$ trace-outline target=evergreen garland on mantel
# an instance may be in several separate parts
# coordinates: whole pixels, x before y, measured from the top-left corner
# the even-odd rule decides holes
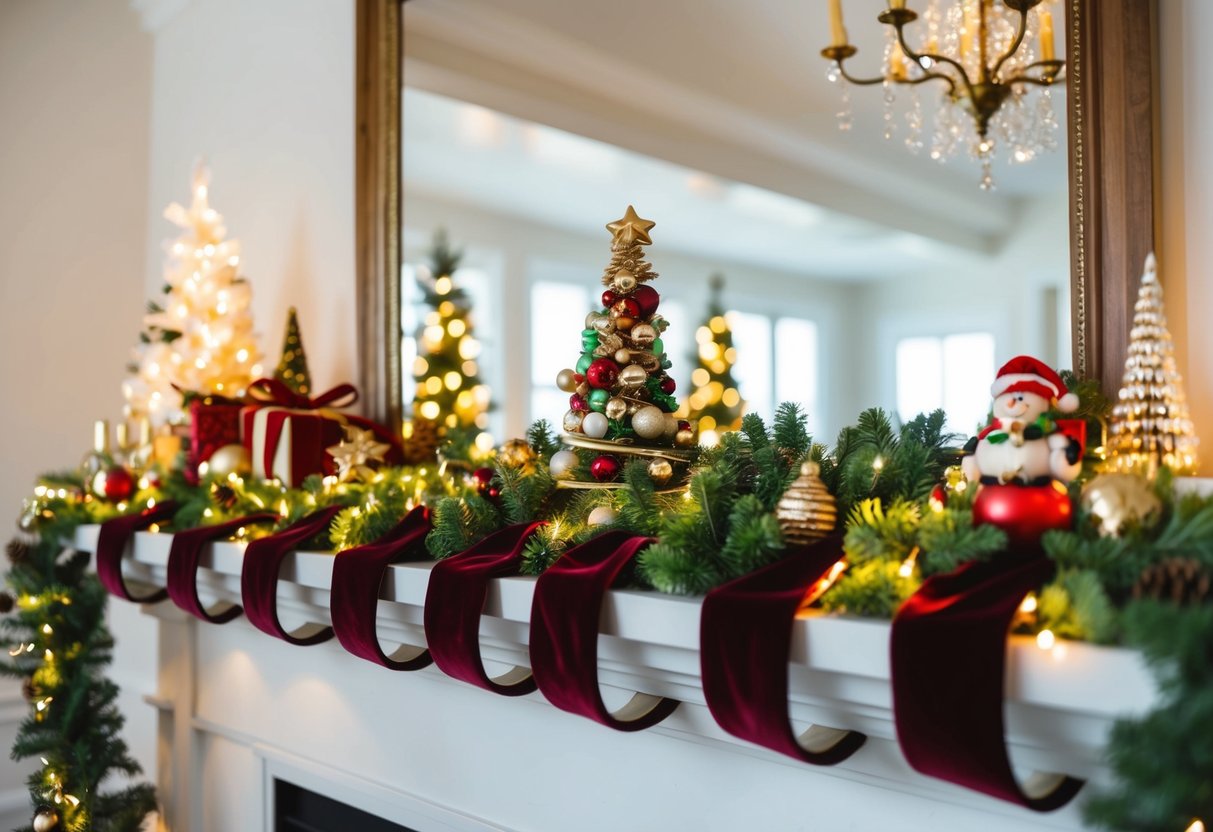
[[[785,403],[770,424],[751,414],[714,449],[701,449],[686,492],[657,494],[643,463],[624,470],[624,487],[608,491],[557,490],[546,463],[561,446],[542,421],[496,460],[491,486],[454,465],[382,469],[369,483],[310,478],[299,490],[228,474],[192,486],[175,474],[118,506],[86,495],[74,476],[44,478],[25,509],[22,537],[10,545],[9,591],[0,602],[12,611],[0,623],[11,650],[2,671],[23,680],[32,707],[12,754],[46,760],[29,782],[36,812],[66,830],[134,830],[155,803],[152,787],[136,784],[103,796],[98,787],[110,774],[138,775],[137,765],[118,736],[123,720],[114,705],[117,689],[104,675],[113,643],[104,625],[105,592],[87,568],[88,556],[69,551],[76,528],[171,498],[181,505],[169,530],[214,523],[270,508],[280,514],[279,529],[325,504],[346,506],[313,547],[340,550],[376,540],[416,503],[431,505],[435,524],[426,544],[435,559],[452,555],[506,524],[547,520],[525,551],[525,572],[538,575],[569,548],[611,528],[657,537],[640,557],[633,583],[668,593],[695,595],[782,557],[785,545],[775,509],[805,459],[815,460],[845,519],[847,570],[818,602],[825,611],[889,619],[929,575],[950,571],[968,560],[992,558],[1006,546],[1003,531],[972,524],[971,495],[947,475],[956,458],[956,437],[944,434],[942,413],[923,415],[897,428],[882,410],[868,410],[828,448],[812,442],[799,407]],[[1122,787],[1093,797],[1086,808],[1090,821],[1110,829],[1184,829],[1196,818],[1213,818],[1213,599],[1213,498],[1175,495],[1165,475],[1154,484],[1164,510],[1154,523],[1132,525],[1116,536],[1104,536],[1080,507],[1074,531],[1047,533],[1042,544],[1059,567],[1055,579],[1039,593],[1035,613],[1020,620],[1019,631],[1141,647],[1159,678],[1162,698],[1155,712],[1116,724],[1107,753]],[[251,526],[246,535],[268,534],[275,529]]]

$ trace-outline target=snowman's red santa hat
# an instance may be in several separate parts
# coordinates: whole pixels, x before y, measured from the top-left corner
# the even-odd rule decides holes
[[[1056,403],[1056,407],[1063,412],[1071,413],[1078,409],[1079,403],[1078,396],[1068,390],[1058,374],[1043,362],[1029,356],[1018,356],[1007,362],[998,372],[996,379],[991,388],[991,393],[994,398],[1013,392],[1030,392]]]

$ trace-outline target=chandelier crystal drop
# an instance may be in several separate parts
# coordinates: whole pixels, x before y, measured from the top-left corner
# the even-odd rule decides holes
[[[910,153],[924,152],[939,163],[965,154],[981,162],[983,191],[993,189],[992,162],[997,155],[1004,155],[1011,164],[1023,164],[1059,147],[1060,128],[1050,88],[1061,80],[1065,62],[1055,58],[1052,0],[929,0],[921,15],[906,7],[906,0],[894,0],[876,19],[888,27],[882,57],[883,74],[868,79],[850,75],[845,62],[859,52],[849,41],[842,20],[841,0],[829,0],[833,43],[820,53],[830,62],[826,79],[840,87],[843,103],[838,114],[840,130],[852,129],[850,86],[881,85],[883,93],[883,134],[889,141],[900,133],[895,109],[898,87],[910,90],[904,121],[904,142]],[[931,131],[927,130],[918,85],[937,81],[943,89]]]

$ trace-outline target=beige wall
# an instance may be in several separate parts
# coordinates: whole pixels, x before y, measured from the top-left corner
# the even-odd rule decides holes
[[[152,44],[125,0],[6,0],[0,4],[0,293],[0,384],[4,405],[0,434],[4,472],[0,482],[0,518],[14,517],[37,472],[74,466],[89,447],[91,420],[121,413],[121,383],[128,354],[138,335],[143,301]]]
[[[1213,77],[1213,59],[1207,47],[1213,32],[1213,5],[1206,0],[1160,0],[1161,131],[1162,202],[1159,259],[1170,324],[1199,437],[1203,438],[1201,474],[1213,476],[1213,325],[1213,234],[1213,98],[1207,80]]]

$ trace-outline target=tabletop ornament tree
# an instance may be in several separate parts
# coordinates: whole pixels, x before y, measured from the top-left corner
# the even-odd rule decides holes
[[[661,336],[669,325],[658,312],[661,297],[649,283],[658,276],[644,258],[642,246],[652,244],[649,232],[656,223],[639,217],[630,205],[622,218],[606,225],[612,236],[612,258],[603,275],[602,310],[589,312],[581,336],[581,354],[574,368],[561,370],[556,381],[560,390],[571,394],[569,408],[562,419],[563,443],[569,447],[552,455],[549,471],[562,488],[616,488],[626,460],[646,459],[650,478],[660,488],[681,482],[697,439],[689,422],[676,418],[675,382],[666,372],[671,367]]]
[[[706,320],[696,331],[696,359],[698,364],[691,377],[693,388],[686,402],[689,409],[688,421],[695,426],[702,444],[710,446],[717,444],[720,433],[739,429],[746,404],[741,398],[732,370],[736,360],[736,350],[721,298],[724,282],[723,277],[718,274],[711,277],[709,301]]]

